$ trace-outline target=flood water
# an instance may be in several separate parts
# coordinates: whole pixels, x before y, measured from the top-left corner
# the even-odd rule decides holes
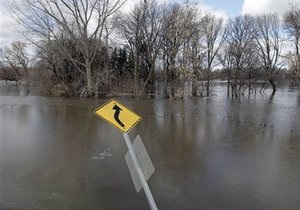
[[[151,158],[156,170],[148,182],[159,209],[164,210],[233,209],[300,210],[300,113],[299,90],[290,88],[281,88],[272,99],[269,92],[249,98],[233,99],[227,98],[225,90],[217,86],[212,97],[201,99],[169,100],[153,99],[137,100],[122,98],[118,100],[142,116],[142,120],[130,133],[131,139],[140,134]],[[108,100],[84,99],[65,99],[46,97],[35,95],[28,96],[13,86],[1,86],[0,95],[0,209],[16,209],[125,210],[137,210],[150,209],[144,192],[136,193],[124,157],[127,150],[122,134],[117,130],[93,114],[93,110]]]

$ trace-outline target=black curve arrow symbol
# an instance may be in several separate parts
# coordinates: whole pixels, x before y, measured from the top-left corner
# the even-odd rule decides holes
[[[118,124],[124,128],[126,126],[120,121],[119,117],[120,113],[122,110],[119,106],[115,105],[114,106],[112,109],[115,110],[114,117],[114,118]]]

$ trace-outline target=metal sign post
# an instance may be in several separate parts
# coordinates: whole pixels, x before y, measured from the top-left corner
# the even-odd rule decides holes
[[[147,198],[150,206],[151,208],[151,210],[156,210],[158,209],[155,202],[153,197],[143,173],[138,161],[135,153],[133,149],[131,141],[129,136],[128,133],[123,133],[124,138],[129,151],[129,153],[131,157],[136,171],[138,175],[142,185]]]
[[[132,164],[138,176],[140,183],[139,187],[143,187],[145,193],[151,208],[151,210],[156,210],[158,209],[153,198],[152,194],[146,181],[145,176],[138,159],[135,152],[131,141],[128,133],[141,119],[141,117],[123,105],[118,102],[114,100],[111,100],[99,107],[94,111],[95,114],[122,131],[127,145],[132,162]],[[149,157],[147,162],[153,167],[153,170],[145,170],[146,177],[149,178],[154,171],[154,168]],[[143,161],[140,162],[145,169],[145,163],[143,166]],[[136,180],[133,177],[134,184]],[[145,159],[145,154],[144,157],[140,159]]]

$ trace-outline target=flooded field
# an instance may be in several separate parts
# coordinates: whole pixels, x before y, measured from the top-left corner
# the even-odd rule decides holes
[[[122,103],[141,115],[143,120],[129,133],[133,139],[136,134],[140,134],[156,169],[153,175],[148,182],[159,209],[166,210],[230,209],[295,210],[300,209],[300,109],[299,90],[290,88],[282,88],[272,98],[267,90],[263,95],[258,94],[250,98],[233,99],[227,98],[225,90],[217,86],[212,97],[203,99],[167,100],[156,99],[150,100],[117,99]],[[28,96],[13,86],[0,86],[0,209],[48,209],[137,210],[150,209],[144,192],[136,193],[124,158],[127,148],[120,132],[93,114],[93,110],[106,101],[91,99],[65,99],[45,97],[34,95]]]

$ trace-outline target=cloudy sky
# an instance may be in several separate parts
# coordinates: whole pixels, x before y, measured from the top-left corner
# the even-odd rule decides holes
[[[211,12],[219,16],[221,16],[227,19],[243,14],[255,14],[268,13],[270,12],[275,13],[275,12],[281,15],[288,9],[290,4],[294,4],[296,3],[300,5],[300,0],[197,0],[189,0],[192,2],[197,2],[200,9],[206,12]],[[13,41],[22,39],[22,36],[17,32],[18,26],[14,20],[10,16],[11,11],[4,5],[5,0],[0,0],[0,48],[9,45]],[[140,0],[127,0],[126,4],[123,9],[128,11]],[[159,2],[163,3],[172,2],[184,3],[187,0],[156,0]]]

